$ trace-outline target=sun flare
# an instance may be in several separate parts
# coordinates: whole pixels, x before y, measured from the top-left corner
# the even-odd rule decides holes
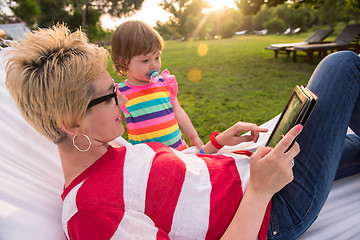
[[[235,8],[236,6],[234,2],[234,0],[207,0],[207,1],[209,4],[211,9],[216,10],[214,11],[222,10],[227,7],[228,8]]]

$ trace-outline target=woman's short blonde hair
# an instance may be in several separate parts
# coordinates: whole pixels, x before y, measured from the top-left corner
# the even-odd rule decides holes
[[[151,53],[157,51],[161,51],[164,45],[164,41],[158,32],[153,28],[147,24],[141,21],[128,21],[119,25],[115,31],[111,39],[111,57],[116,69],[120,74],[126,76],[128,68],[127,67],[133,57],[138,55]]]
[[[40,133],[45,136],[53,142],[58,143],[67,137],[66,132],[62,129],[62,125],[69,127],[81,121],[86,113],[88,104],[93,97],[95,91],[92,86],[93,81],[97,79],[100,74],[106,70],[108,53],[104,48],[89,43],[85,34],[79,30],[73,33],[70,32],[67,27],[62,24],[58,24],[48,29],[40,29],[31,33],[27,34],[25,38],[17,42],[13,42],[8,51],[10,56],[7,61],[6,68],[6,85],[11,95],[24,118],[30,124]]]

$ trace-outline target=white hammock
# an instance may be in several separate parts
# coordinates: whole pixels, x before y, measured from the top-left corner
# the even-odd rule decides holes
[[[60,196],[64,182],[58,154],[56,146],[33,130],[21,117],[12,99],[10,99],[4,83],[5,75],[3,62],[0,66],[0,189],[0,239],[5,240],[65,240],[61,225],[61,212],[62,204]],[[360,233],[360,174],[335,182],[328,199],[318,218],[301,239],[359,239]],[[276,117],[263,125],[271,130],[276,122]],[[269,134],[262,134],[260,140],[256,145],[264,144]],[[0,59],[4,59],[5,48],[0,53]],[[127,142],[119,137],[118,142]],[[242,147],[248,147],[244,143]]]

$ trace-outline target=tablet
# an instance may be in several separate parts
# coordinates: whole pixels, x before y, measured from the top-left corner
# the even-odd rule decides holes
[[[313,93],[307,88],[303,86],[296,85],[288,102],[273,130],[265,146],[275,147],[282,137],[284,135],[295,125],[300,124],[304,126],[310,115],[317,101],[317,96]],[[291,147],[293,142],[290,147]]]

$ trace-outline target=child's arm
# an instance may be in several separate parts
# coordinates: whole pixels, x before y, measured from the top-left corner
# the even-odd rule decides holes
[[[177,99],[176,99],[172,105],[175,116],[179,125],[181,129],[186,135],[189,139],[192,146],[196,146],[200,149],[203,145],[203,143],[199,137],[190,119],[179,103]]]

